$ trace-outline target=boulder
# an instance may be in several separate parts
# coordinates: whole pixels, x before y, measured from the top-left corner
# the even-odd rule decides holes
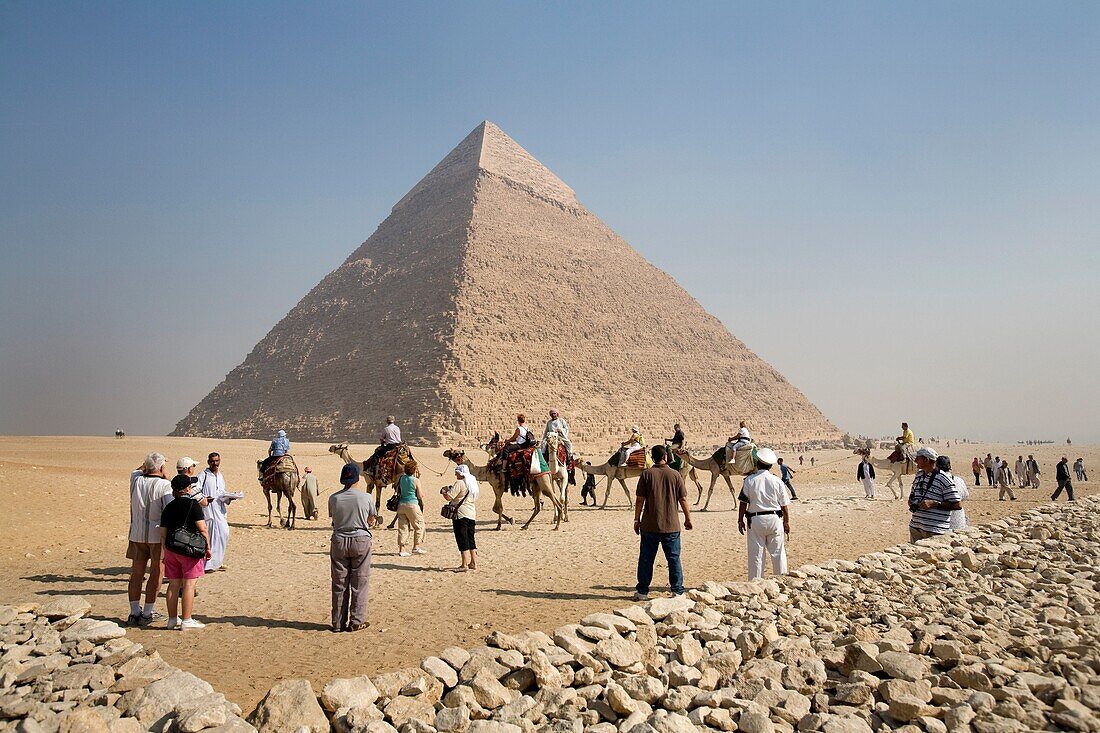
[[[367,675],[354,678],[334,679],[325,684],[320,695],[320,703],[330,715],[341,708],[351,708],[365,706],[373,706],[379,697],[379,691]]]
[[[82,617],[91,607],[90,603],[84,598],[77,596],[58,596],[38,606],[35,614],[52,619],[57,619],[71,617]]]
[[[99,644],[109,640],[125,636],[125,630],[116,623],[110,621],[81,618],[61,633],[62,643],[87,641],[93,644]]]
[[[624,668],[641,663],[642,657],[642,648],[635,642],[629,641],[617,635],[603,640],[597,644],[593,653],[596,656],[607,660],[613,667]]]
[[[255,726],[259,733],[279,733],[283,732],[306,733],[327,733],[330,729],[329,722],[316,697],[309,681],[302,679],[290,679],[277,682],[268,692],[249,716],[247,721]],[[161,684],[171,678],[167,678],[155,684]]]
[[[660,620],[664,619],[671,614],[678,611],[690,611],[696,603],[685,596],[681,595],[668,598],[660,598],[650,601],[647,610],[648,614],[655,620]]]
[[[399,729],[411,720],[418,720],[428,725],[433,725],[435,720],[435,710],[434,705],[421,698],[405,696],[395,696],[384,708],[385,715],[393,726]]]
[[[422,660],[420,665],[421,669],[431,675],[447,688],[452,688],[458,684],[458,673],[451,665],[439,657],[430,656]]]
[[[204,696],[213,692],[213,688],[206,682],[187,672],[177,670],[146,687],[138,702],[130,712],[130,716],[138,719],[145,727],[152,728],[169,717],[178,705],[188,700]]]

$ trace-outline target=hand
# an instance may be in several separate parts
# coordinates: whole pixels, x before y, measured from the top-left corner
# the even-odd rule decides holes
[[[741,535],[744,535],[746,530],[745,523],[742,521],[738,521],[738,530]]]
[[[685,519],[684,524],[684,528],[687,530],[691,530],[693,529],[693,525],[691,520],[689,519]]]
[[[212,558],[212,554],[210,550],[209,551],[209,547],[205,553],[205,558],[206,560],[210,560]]]
[[[784,534],[789,537],[790,533],[790,526],[788,522],[784,522],[783,524]]]
[[[640,519],[635,519],[633,528],[636,535],[640,535],[641,529],[641,524]]]
[[[925,510],[933,509],[937,504],[937,502],[933,500],[927,499],[921,502],[918,506],[920,509]]]

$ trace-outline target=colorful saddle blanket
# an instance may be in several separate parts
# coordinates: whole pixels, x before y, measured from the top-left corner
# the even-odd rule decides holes
[[[280,473],[292,473],[299,476],[298,468],[292,455],[287,454],[269,461],[263,470],[260,480],[261,486],[268,486],[275,478]]]
[[[414,460],[411,452],[406,444],[403,443],[385,452],[369,469],[365,464],[364,468],[377,484],[387,485],[393,483],[396,477],[404,470],[404,466],[410,461]]]
[[[642,469],[646,468],[646,452],[644,448],[639,448],[631,452],[628,456],[625,465],[626,468],[638,468]],[[608,464],[612,466],[619,466],[619,453],[617,450],[608,460]]]

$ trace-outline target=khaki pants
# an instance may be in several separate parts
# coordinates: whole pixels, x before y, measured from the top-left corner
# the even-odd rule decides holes
[[[1002,481],[998,483],[999,493],[999,500],[1003,500],[1007,496],[1010,500],[1015,499],[1014,491],[1004,483],[1002,478]]]
[[[930,532],[911,526],[909,528],[910,538],[910,542],[917,542],[918,540],[940,536],[935,533]]]
[[[332,625],[335,630],[342,630],[365,623],[371,559],[372,555],[372,540],[370,536],[347,537],[333,533],[330,543],[330,559],[332,606]]]
[[[414,503],[400,503],[397,510],[397,527],[398,531],[397,540],[398,546],[402,549],[406,547],[411,531],[412,537],[412,544],[414,548],[420,547],[423,542],[425,534],[425,527],[423,514],[418,504]]]

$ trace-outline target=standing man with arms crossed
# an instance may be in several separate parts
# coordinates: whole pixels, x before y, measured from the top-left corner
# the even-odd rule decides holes
[[[692,530],[692,525],[685,486],[681,475],[667,466],[667,449],[662,445],[652,446],[651,455],[654,465],[643,472],[637,486],[634,525],[635,534],[640,535],[640,548],[637,569],[637,583],[634,601],[647,600],[653,573],[653,565],[659,546],[663,551],[668,565],[670,589],[675,596],[684,594],[683,573],[680,558],[681,545],[680,536],[681,528],[677,507],[684,513],[683,529]]]
[[[789,502],[781,480],[769,471],[777,461],[775,453],[770,448],[757,449],[756,471],[745,478],[738,499],[738,532],[747,536],[747,553],[748,575],[750,581],[763,576],[764,570],[765,554],[771,558],[773,573],[778,575],[787,573],[787,562],[784,537],[790,534],[788,506]]]

